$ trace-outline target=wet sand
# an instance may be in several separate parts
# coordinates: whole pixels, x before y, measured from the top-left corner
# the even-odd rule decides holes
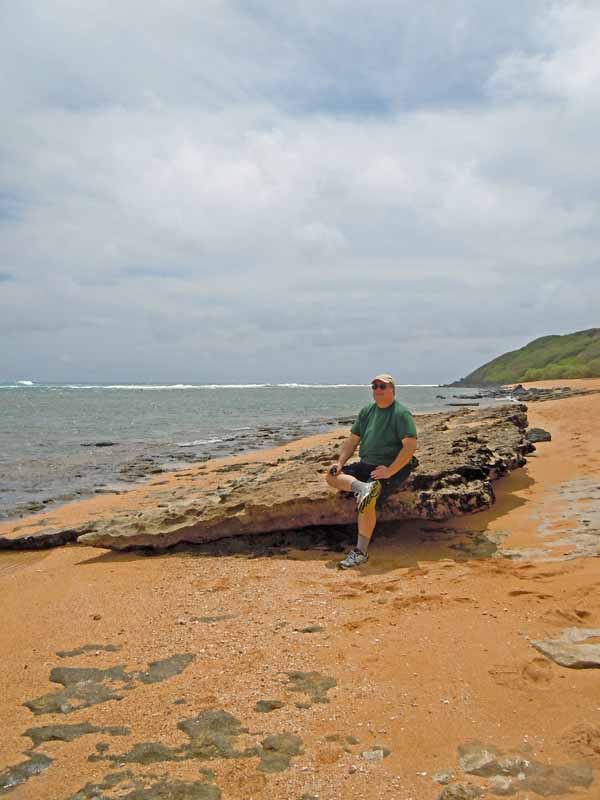
[[[600,798],[600,692],[597,670],[563,668],[534,649],[530,640],[554,638],[566,627],[600,628],[598,553],[600,542],[600,394],[529,405],[529,425],[550,430],[553,442],[539,444],[527,466],[495,484],[498,501],[492,510],[445,523],[390,523],[377,532],[368,565],[353,573],[336,570],[339,554],[331,550],[273,546],[238,548],[236,555],[198,548],[151,557],[72,546],[40,553],[19,553],[0,556],[3,669],[1,675],[3,737],[0,746],[0,769],[27,762],[31,740],[22,734],[31,727],[88,722],[98,729],[70,742],[49,740],[34,750],[54,760],[45,770],[9,792],[11,798],[72,798],[89,783],[101,784],[109,773],[132,771],[113,787],[98,790],[103,797],[158,797],[157,784],[197,784],[186,797],[261,798],[390,798],[435,800],[444,788],[431,777],[440,771],[489,789],[489,779],[460,773],[458,748],[474,740],[540,765],[538,789],[573,798]],[[48,680],[53,667],[112,668],[123,664],[127,681],[104,675],[101,682],[121,697],[67,713],[35,714],[22,704],[63,687]],[[191,468],[184,477],[165,476],[123,496],[104,496],[61,508],[42,517],[2,526],[3,535],[74,525],[91,511],[106,513],[118,504],[152,503],[152,483],[201,479]],[[223,738],[214,758],[191,757],[190,741],[207,754],[178,724],[212,709],[231,713],[248,732]],[[180,654],[195,657],[178,675],[147,683],[148,664]],[[179,760],[159,761],[145,765],[130,761],[135,744],[158,742]],[[593,769],[591,786],[580,785],[586,772],[556,768],[580,764]],[[516,800],[542,796],[516,781]],[[279,701],[284,705],[266,713],[255,709],[259,700]],[[118,647],[59,657],[89,644]],[[281,771],[264,771],[265,753],[273,755]],[[211,464],[199,473],[206,482],[218,480]],[[600,388],[600,380],[561,382]],[[225,733],[236,725],[215,715]],[[117,736],[105,731],[126,727],[130,734]],[[81,692],[65,704],[80,704]],[[274,456],[245,456],[244,461]],[[271,741],[269,734],[289,734]]]

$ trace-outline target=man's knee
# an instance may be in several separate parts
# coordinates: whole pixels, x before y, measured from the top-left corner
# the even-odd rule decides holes
[[[337,488],[335,484],[336,482],[336,478],[328,471],[326,474],[325,478],[328,485],[332,488]]]

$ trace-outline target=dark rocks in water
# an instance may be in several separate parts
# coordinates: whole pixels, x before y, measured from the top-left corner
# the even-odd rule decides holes
[[[551,434],[547,431],[543,429],[539,428],[529,428],[526,434],[528,440],[533,443],[549,441],[552,439]]]
[[[98,442],[82,443],[81,446],[84,447],[96,447],[101,448],[108,447],[112,447],[117,445],[117,443],[110,441],[100,441]]]
[[[33,776],[38,775],[44,771],[52,764],[53,760],[47,756],[40,754],[34,754],[27,760],[15,766],[6,768],[0,772],[0,794],[4,794],[18,786],[23,784]]]
[[[233,537],[319,526],[351,524],[356,520],[355,504],[350,494],[335,492],[325,485],[323,472],[338,457],[339,439],[331,440],[323,445],[313,446],[270,467],[265,464],[241,468],[241,476],[217,489],[202,493],[201,485],[192,485],[166,508],[150,505],[134,518],[122,516],[92,523],[94,530],[79,537],[82,543],[117,549],[140,547],[163,549],[181,542],[198,543]],[[448,414],[425,415],[418,418],[419,442],[418,467],[388,499],[380,515],[381,521],[405,519],[430,519],[439,520],[488,508],[494,504],[493,481],[525,463],[525,454],[532,451],[532,445],[525,437],[527,422],[524,406],[514,405]]]
[[[313,703],[328,703],[329,699],[326,694],[330,689],[337,686],[337,682],[334,677],[327,676],[315,671],[307,672],[293,671],[295,672],[288,672],[288,687],[290,691],[308,694]]]

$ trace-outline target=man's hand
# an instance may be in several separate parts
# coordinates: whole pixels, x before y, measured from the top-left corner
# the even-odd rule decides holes
[[[387,479],[392,477],[392,473],[388,467],[381,465],[371,472],[371,477],[374,479]]]
[[[338,463],[331,466],[328,471],[330,475],[335,476],[339,475],[342,471],[343,465],[342,465]]]

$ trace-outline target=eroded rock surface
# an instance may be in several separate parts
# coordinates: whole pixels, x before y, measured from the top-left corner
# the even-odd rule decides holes
[[[542,763],[531,758],[526,754],[515,752],[504,754],[493,745],[485,745],[478,742],[471,742],[459,748],[459,766],[463,773],[487,779],[487,790],[495,795],[502,796],[513,795],[520,791],[528,790],[544,797],[561,796],[568,794],[582,787],[588,788],[594,780],[593,770],[585,764],[573,764],[555,765]],[[465,794],[463,790],[464,784],[454,784],[447,787],[440,796],[440,800],[459,800],[479,796],[476,794]],[[481,787],[474,787],[481,794],[485,790]]]
[[[355,500],[348,494],[336,492],[326,485],[324,477],[327,467],[335,461],[339,447],[339,440],[303,451],[274,463],[238,465],[242,474],[232,478],[228,472],[223,474],[223,483],[209,492],[203,491],[201,479],[185,493],[135,516],[121,515],[92,524],[93,529],[78,538],[82,543],[116,549],[143,547],[161,549],[181,542],[200,543],[235,536],[297,529],[313,526],[351,524],[356,518]],[[525,405],[511,405],[450,415],[442,414],[423,415],[418,418],[419,442],[419,466],[400,489],[390,496],[380,516],[381,520],[420,519],[440,520],[490,507],[495,502],[492,481],[525,464],[525,454],[533,449],[525,434],[527,422]]]
[[[600,639],[600,629],[578,628],[573,627],[564,629],[558,639],[531,641],[532,646],[561,666],[578,669],[591,668],[600,668],[600,644],[596,642]],[[593,644],[588,640],[594,639]]]

